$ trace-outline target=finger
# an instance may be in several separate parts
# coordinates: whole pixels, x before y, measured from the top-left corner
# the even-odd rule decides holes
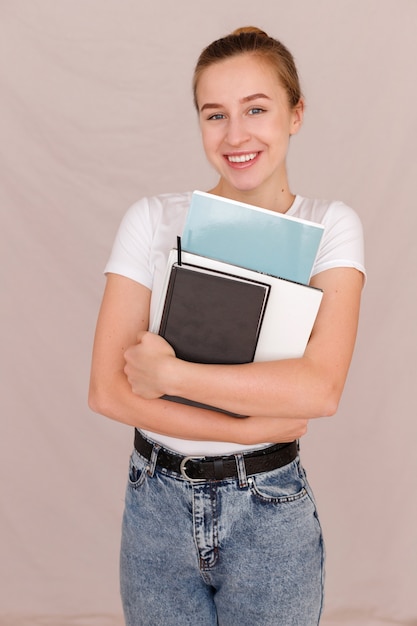
[[[133,346],[130,346],[125,350],[123,355],[126,363],[130,363],[129,362],[131,359],[132,352],[133,348]]]
[[[148,332],[149,331],[143,330],[142,330],[138,332],[137,337],[137,342],[140,343],[141,343],[144,337]]]
[[[131,384],[129,374],[129,368],[128,364],[126,364],[123,371],[124,371],[124,373],[129,383],[130,384]]]

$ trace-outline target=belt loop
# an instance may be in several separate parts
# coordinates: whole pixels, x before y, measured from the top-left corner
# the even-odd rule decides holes
[[[154,474],[157,461],[158,454],[161,447],[157,444],[153,444],[151,455],[147,469],[147,472],[150,477],[153,477]]]
[[[235,458],[238,475],[239,485],[239,487],[243,489],[244,488],[248,487],[248,484],[246,472],[245,462],[243,454],[234,454]]]

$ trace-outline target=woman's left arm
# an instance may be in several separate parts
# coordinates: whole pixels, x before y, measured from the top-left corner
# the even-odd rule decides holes
[[[134,392],[146,399],[155,398],[165,394],[187,398],[191,400],[214,405],[239,414],[289,418],[312,418],[332,415],[336,412],[350,365],[356,337],[363,280],[363,274],[354,268],[335,268],[318,273],[311,281],[311,285],[323,289],[323,300],[309,342],[303,356],[299,358],[234,365],[211,365],[191,363],[176,358],[172,348],[160,337],[151,333],[142,333],[138,339],[138,343],[127,350],[125,372]]]

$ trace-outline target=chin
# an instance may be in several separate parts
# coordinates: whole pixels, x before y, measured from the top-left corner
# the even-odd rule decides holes
[[[229,185],[238,192],[243,193],[248,193],[256,191],[262,186],[258,183],[251,183],[249,182],[245,183],[241,182],[239,183],[233,182],[229,182]]]

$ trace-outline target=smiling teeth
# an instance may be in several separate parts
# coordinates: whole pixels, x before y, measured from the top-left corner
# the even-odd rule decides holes
[[[252,154],[238,155],[231,155],[227,157],[230,162],[240,163],[245,162],[247,162],[253,160],[257,155],[257,153],[250,153]]]

